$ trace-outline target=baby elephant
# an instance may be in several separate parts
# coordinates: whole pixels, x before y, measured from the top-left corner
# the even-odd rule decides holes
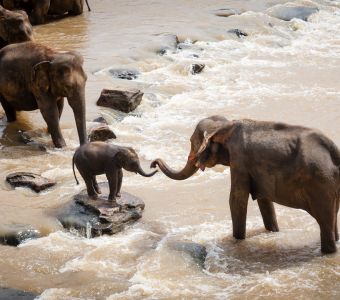
[[[122,168],[128,171],[140,174],[145,177],[152,177],[157,171],[147,174],[142,170],[137,153],[131,148],[118,146],[99,141],[85,144],[77,148],[73,157],[73,161],[72,165],[74,174],[77,184],[79,184],[75,174],[74,163],[86,183],[88,195],[92,198],[96,198],[100,191],[95,176],[105,173],[109,183],[110,192],[108,200],[113,201],[118,197],[120,197],[120,190],[121,188],[123,175]]]

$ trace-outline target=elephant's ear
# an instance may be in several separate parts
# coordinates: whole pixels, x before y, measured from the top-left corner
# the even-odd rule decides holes
[[[32,81],[34,88],[35,88],[40,92],[45,93],[49,91],[50,87],[50,80],[49,71],[51,67],[51,62],[49,61],[42,61],[33,66],[32,73]]]
[[[229,139],[234,127],[232,122],[228,122],[228,123],[216,129],[210,133],[206,131],[204,131],[203,135],[203,139],[199,149],[198,150],[195,156],[196,159],[200,159],[199,158],[211,143],[212,142],[224,145]]]

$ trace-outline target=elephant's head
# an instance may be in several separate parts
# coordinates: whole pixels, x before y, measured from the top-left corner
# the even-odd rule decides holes
[[[119,152],[117,154],[115,158],[116,158],[118,165],[128,171],[132,172],[137,173],[145,177],[150,177],[157,173],[157,170],[154,171],[150,173],[146,173],[141,167],[139,159],[137,154],[134,150],[134,149],[128,147],[126,148],[121,148]]]
[[[7,10],[0,6],[0,37],[9,44],[22,42],[29,41],[33,40],[33,30],[27,15],[26,12],[20,10],[16,11],[11,11]]]
[[[87,77],[83,69],[83,59],[81,55],[75,52],[67,52],[53,55],[51,60],[47,61],[43,61],[33,66],[32,77],[33,90],[38,93],[43,94],[47,94],[49,98],[56,99],[64,97],[67,97],[69,105],[70,105],[74,113],[78,133],[80,144],[83,144],[87,142],[85,113],[85,86]]]
[[[210,168],[218,164],[229,165],[229,154],[226,145],[233,128],[233,122],[229,121],[225,118],[220,116],[213,116],[204,119],[199,122],[193,134],[190,139],[191,143],[191,149],[185,167],[181,170],[177,172],[168,167],[168,165],[161,159],[156,159],[151,163],[151,167],[154,168],[158,165],[165,175],[172,179],[179,180],[185,180],[194,174],[199,168],[204,171],[205,167]]]

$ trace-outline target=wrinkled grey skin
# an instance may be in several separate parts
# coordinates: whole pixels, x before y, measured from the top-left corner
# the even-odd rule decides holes
[[[110,193],[108,199],[112,201],[116,199],[116,197],[120,197],[120,190],[121,188],[123,175],[122,168],[128,171],[140,174],[145,177],[152,177],[157,171],[157,170],[148,174],[144,172],[140,165],[138,156],[132,148],[118,146],[99,141],[97,142],[93,142],[80,146],[75,152],[72,165],[74,174],[77,184],[79,184],[75,174],[74,163],[86,183],[88,195],[95,199],[100,192],[96,179],[96,175],[105,174],[109,183]]]
[[[33,40],[33,31],[27,15],[24,11],[11,11],[4,9],[0,4],[0,49],[9,44],[16,43],[24,42]]]
[[[59,53],[45,46],[32,42],[21,43],[9,45],[0,50],[0,101],[7,117],[7,122],[12,122],[16,120],[16,111],[30,111],[39,109],[48,126],[55,147],[60,148],[66,145],[59,124],[59,120],[62,113],[64,102],[64,97],[67,97],[69,103],[74,113],[80,144],[87,142],[85,114],[85,86],[87,77],[82,67],[83,63],[83,59],[81,55],[75,52],[71,52]]]
[[[3,0],[3,6],[7,9],[13,10],[16,9],[22,9],[26,11],[30,18],[32,24],[41,24],[45,23],[48,15],[57,15],[61,16],[67,13],[71,15],[78,15],[83,13],[84,0],[28,0]],[[91,10],[87,0],[86,2],[89,11]]]
[[[277,223],[273,202],[293,208],[303,209],[316,219],[320,227],[321,235],[321,250],[325,253],[332,253],[336,251],[336,243],[339,239],[337,224],[337,214],[339,209],[340,193],[340,152],[336,145],[320,132],[313,129],[279,123],[248,120],[238,120],[230,121],[220,116],[213,116],[200,121],[191,137],[191,150],[186,165],[182,170],[177,172],[171,169],[160,159],[153,161],[151,167],[159,166],[165,175],[176,180],[183,180],[189,178],[199,169],[210,168],[218,164],[230,166],[231,178],[231,190],[229,200],[233,226],[233,236],[237,239],[244,239],[246,231],[246,218],[248,197],[250,193],[254,200],[257,199],[266,230],[279,231]]]

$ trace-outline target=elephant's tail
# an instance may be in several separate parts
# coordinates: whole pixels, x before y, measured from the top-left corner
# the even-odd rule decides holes
[[[73,156],[72,162],[72,166],[74,177],[76,181],[77,185],[79,185],[79,182],[76,176],[75,170],[74,167],[74,157],[76,156]]]
[[[89,11],[91,11],[91,9],[89,5],[88,0],[85,0],[88,10]]]

